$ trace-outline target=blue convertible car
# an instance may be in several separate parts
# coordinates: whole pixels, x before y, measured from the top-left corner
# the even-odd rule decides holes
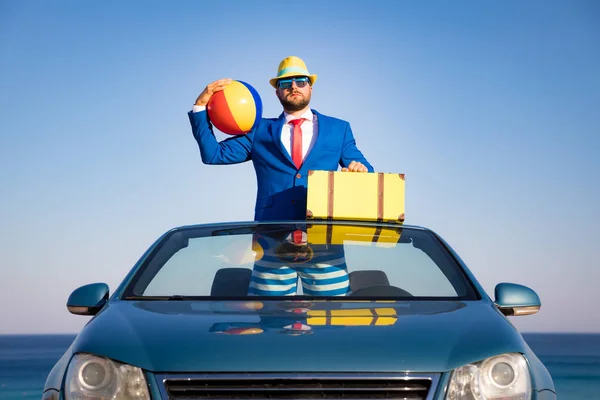
[[[507,317],[533,314],[540,309],[540,300],[534,291],[518,284],[498,283],[492,301],[460,258],[441,237],[427,228],[371,222],[294,221],[209,224],[180,227],[167,232],[146,251],[112,295],[105,283],[93,283],[74,290],[66,305],[72,314],[93,316],[51,371],[45,385],[43,399],[380,399],[519,400],[556,398],[551,376]]]

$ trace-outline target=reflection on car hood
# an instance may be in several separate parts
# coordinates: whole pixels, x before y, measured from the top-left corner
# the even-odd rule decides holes
[[[363,371],[402,371],[429,372],[444,371],[497,354],[513,351],[524,351],[524,345],[515,328],[486,301],[461,302],[457,301],[313,301],[111,301],[110,305],[89,322],[74,342],[73,350],[101,355],[157,372],[255,371],[338,372]]]

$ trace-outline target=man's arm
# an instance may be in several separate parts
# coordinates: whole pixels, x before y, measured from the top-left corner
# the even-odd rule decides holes
[[[339,163],[342,167],[342,171],[361,172],[374,172],[374,169],[364,156],[361,151],[357,148],[355,139],[354,137],[349,123],[347,123],[344,138],[344,142],[342,146],[342,155]]]
[[[253,132],[243,135],[238,135],[218,142],[212,129],[206,110],[195,112],[191,111],[188,113],[194,137],[198,144],[203,163],[208,164],[232,164],[244,162],[251,159],[252,141],[254,133]]]
[[[197,99],[192,110],[188,114],[194,136],[199,146],[202,160],[205,164],[232,164],[239,163],[250,160],[252,147],[253,132],[243,135],[232,137],[220,142],[218,142],[215,136],[206,111],[206,107],[210,99],[214,93],[224,90],[227,85],[231,83],[231,79],[221,79],[207,85]]]

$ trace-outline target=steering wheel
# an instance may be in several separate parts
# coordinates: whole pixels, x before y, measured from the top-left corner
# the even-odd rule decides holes
[[[351,296],[379,297],[412,297],[412,294],[411,294],[405,290],[398,287],[387,285],[373,285],[371,286],[363,287],[351,293]]]

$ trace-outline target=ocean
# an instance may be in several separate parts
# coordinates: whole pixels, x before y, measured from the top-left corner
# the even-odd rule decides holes
[[[553,378],[559,399],[586,400],[600,399],[600,334],[530,334],[523,335],[530,346],[549,370]],[[42,392],[46,377],[52,367],[72,342],[75,335],[0,335],[0,399],[41,399]]]

